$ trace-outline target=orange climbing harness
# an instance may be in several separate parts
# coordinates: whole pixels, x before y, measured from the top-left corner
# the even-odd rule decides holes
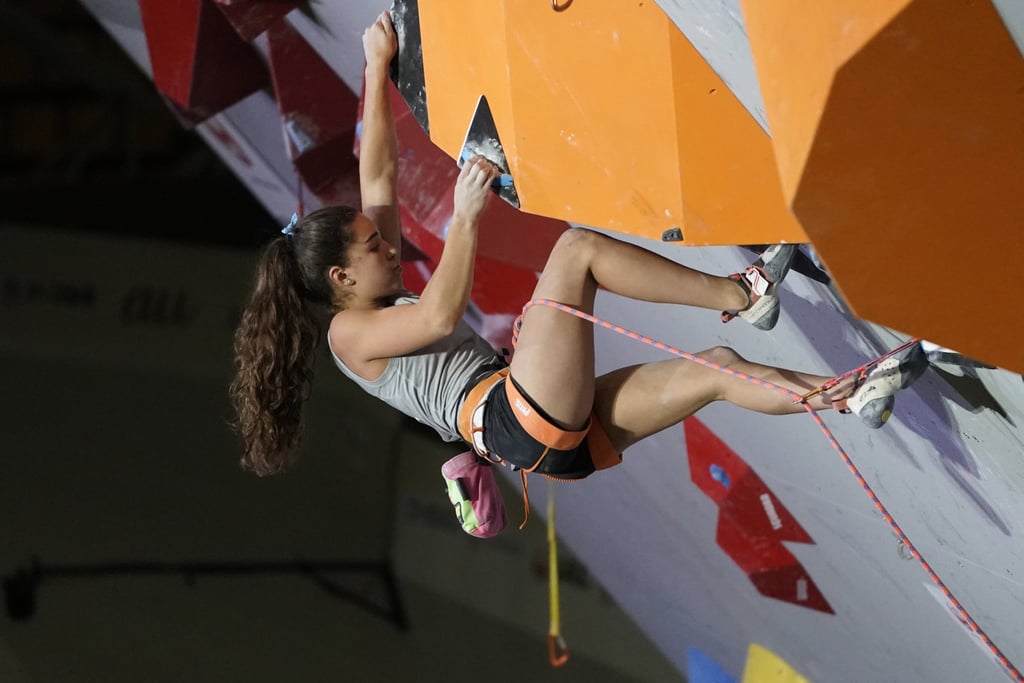
[[[490,393],[500,380],[508,376],[509,368],[502,368],[480,380],[467,394],[460,407],[457,419],[458,429],[463,440],[470,444],[478,455],[496,464],[502,464],[501,459],[489,454],[483,443],[483,410]]]
[[[813,407],[799,394],[786,388],[721,365],[606,321],[561,303],[543,298],[535,298],[526,304],[523,313],[533,306],[546,306],[575,316],[604,328],[665,351],[671,354],[783,394],[801,404],[814,420],[896,536],[902,545],[920,564],[932,582],[940,589],[964,624],[981,640],[1014,680],[1024,683],[1024,677],[1014,666],[971,616],[913,544],[889,512]]]

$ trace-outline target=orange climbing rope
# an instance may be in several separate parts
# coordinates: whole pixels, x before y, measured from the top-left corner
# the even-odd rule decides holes
[[[601,319],[595,316],[558,302],[542,298],[534,298],[523,307],[523,314],[533,306],[542,305],[573,315],[604,328],[688,360],[784,394],[801,404],[812,417],[894,533],[906,549],[920,564],[931,580],[943,593],[959,617],[972,632],[976,634],[1015,681],[1024,683],[1024,677],[970,615],[917,549],[880,500],[815,409],[806,402],[800,394],[762,379],[734,370]]]

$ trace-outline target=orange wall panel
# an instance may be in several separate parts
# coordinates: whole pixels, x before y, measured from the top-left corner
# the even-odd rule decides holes
[[[991,2],[834,0],[825,12],[817,2],[790,0],[770,5],[745,1],[751,40],[788,200],[855,313],[864,318],[932,341],[1008,369],[1024,372],[1024,320],[1007,312],[1007,286],[1024,252],[1024,153],[1024,59]]]
[[[419,0],[419,14],[423,56],[424,83],[430,122],[430,138],[450,156],[457,159],[480,94],[487,97],[499,131],[513,130],[513,109],[508,86],[509,75],[503,2],[476,2],[454,3],[449,0]],[[506,135],[502,142],[510,161],[516,158],[515,140]]]
[[[478,97],[484,93],[490,105],[524,211],[656,239],[669,228],[681,228],[686,244],[740,244],[806,240],[806,236],[783,202],[769,138],[655,2],[622,3],[610,0],[574,3],[565,12],[554,12],[548,3],[499,2],[458,5],[436,1],[419,3],[424,72],[432,140],[453,157],[458,154]]]

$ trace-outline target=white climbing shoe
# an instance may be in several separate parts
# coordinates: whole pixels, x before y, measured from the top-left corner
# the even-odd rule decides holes
[[[903,359],[888,358],[873,368],[862,382],[856,386],[848,398],[833,403],[842,412],[853,412],[868,426],[877,429],[884,425],[891,415],[896,393],[913,383],[928,368],[928,358],[922,347],[918,344],[913,346]]]
[[[723,322],[728,322],[736,317],[743,318],[760,330],[771,330],[777,323],[780,311],[780,303],[776,290],[788,273],[797,251],[797,244],[781,244],[771,246],[763,252],[757,260],[742,272],[730,275],[729,278],[737,282],[748,296],[748,306],[738,311],[723,311],[721,315]]]

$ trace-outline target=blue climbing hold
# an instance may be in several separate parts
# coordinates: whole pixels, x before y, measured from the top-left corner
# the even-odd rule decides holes
[[[731,482],[728,475],[722,467],[716,464],[712,464],[709,468],[711,477],[725,488],[730,488]]]

